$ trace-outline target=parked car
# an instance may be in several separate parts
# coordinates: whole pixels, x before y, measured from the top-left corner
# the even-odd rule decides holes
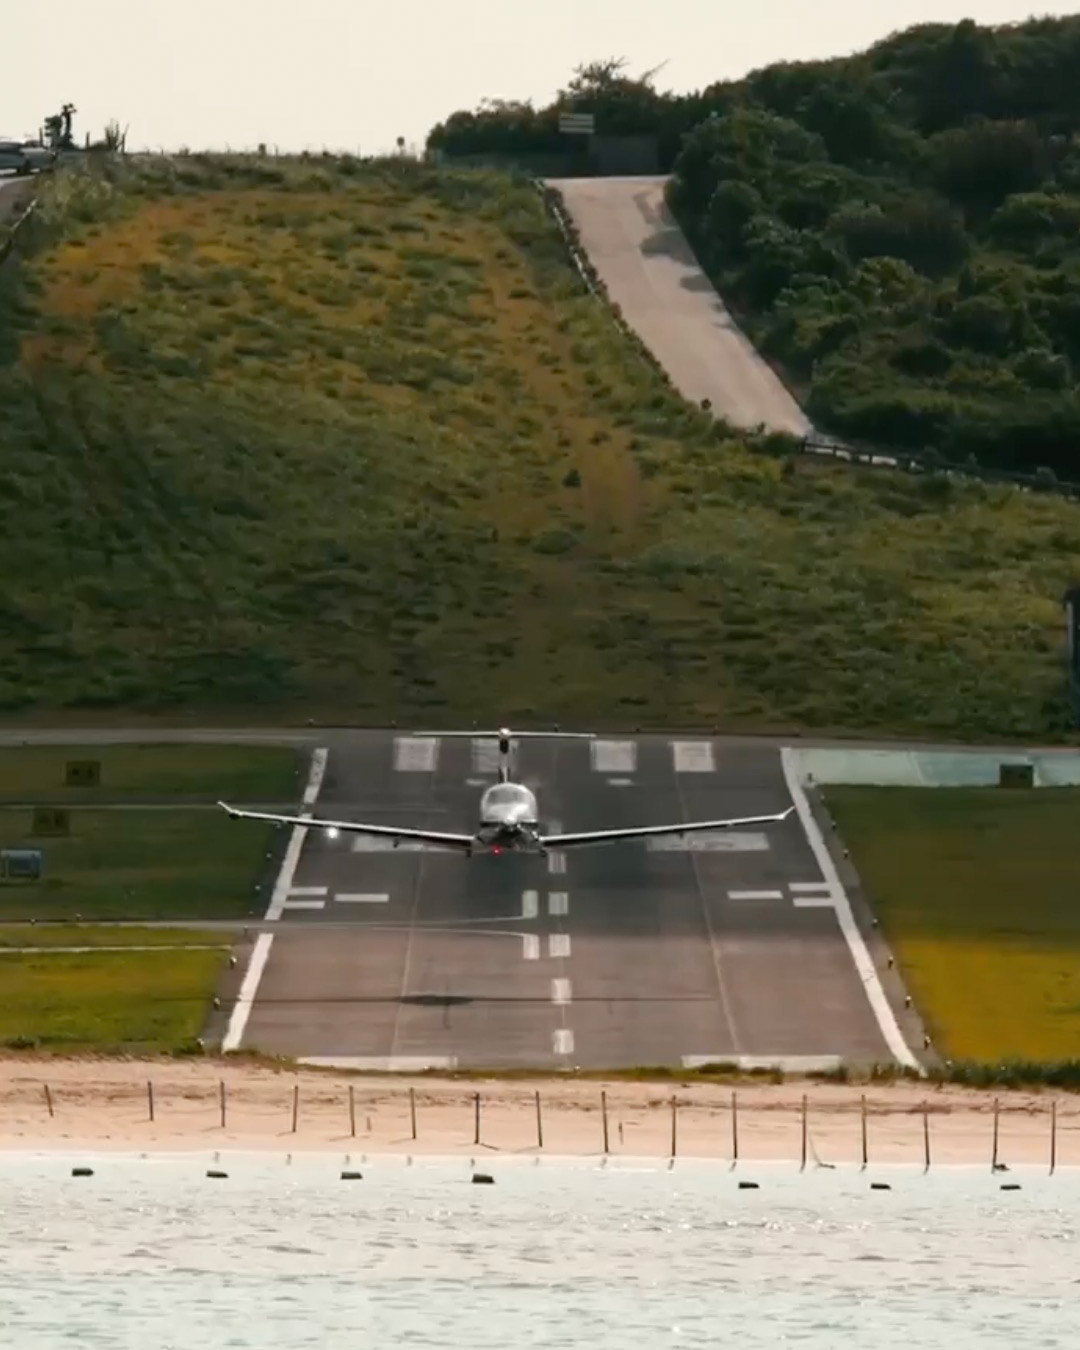
[[[28,142],[4,141],[0,140],[0,171],[14,170],[16,174],[25,175],[41,169],[50,163],[53,157],[52,151],[39,143]]]

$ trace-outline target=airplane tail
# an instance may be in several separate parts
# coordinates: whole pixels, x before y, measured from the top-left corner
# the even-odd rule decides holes
[[[484,730],[414,731],[411,735],[433,737],[468,737],[472,739],[493,739],[498,742],[499,760],[498,781],[505,782],[510,780],[510,757],[511,745],[514,740],[551,738],[568,739],[595,739],[595,733],[571,732],[563,732],[557,728],[550,730],[513,731],[505,727],[492,730]]]

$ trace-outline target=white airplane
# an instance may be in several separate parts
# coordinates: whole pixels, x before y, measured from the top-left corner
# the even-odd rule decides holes
[[[794,811],[794,805],[777,814],[732,819],[688,822],[561,834],[542,834],[539,826],[537,802],[532,790],[512,780],[510,764],[511,740],[555,737],[593,740],[593,733],[537,732],[515,732],[502,728],[493,732],[472,731],[414,732],[416,736],[469,737],[475,739],[495,738],[498,743],[499,761],[497,782],[485,790],[480,800],[480,825],[474,834],[458,834],[416,828],[377,825],[359,822],[249,811],[218,802],[230,817],[323,829],[332,837],[343,832],[390,839],[396,849],[404,841],[423,842],[466,854],[514,852],[545,855],[550,850],[662,835],[675,835],[781,822]]]

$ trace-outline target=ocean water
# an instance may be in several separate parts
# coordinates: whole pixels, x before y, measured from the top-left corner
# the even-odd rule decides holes
[[[477,1157],[475,1169],[465,1160],[350,1159],[362,1180],[342,1181],[343,1157],[194,1156],[0,1155],[0,1345],[5,1350],[227,1350],[316,1347],[597,1347],[736,1346],[743,1350],[782,1346],[818,1347],[1077,1347],[1080,1340],[1080,1172],[1017,1169],[996,1176],[987,1169],[844,1168],[798,1171],[786,1165],[612,1161]],[[494,1185],[473,1185],[472,1170],[488,1171]],[[93,1177],[73,1178],[74,1164],[92,1166]],[[226,1179],[207,1178],[208,1166],[228,1172]]]

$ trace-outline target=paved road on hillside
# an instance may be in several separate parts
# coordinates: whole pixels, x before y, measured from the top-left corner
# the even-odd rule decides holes
[[[839,923],[839,910],[797,817],[776,826],[679,840],[624,843],[536,858],[479,856],[470,860],[440,851],[307,831],[295,871],[279,893],[281,906],[240,1045],[309,1060],[371,1068],[692,1065],[696,1058],[786,1062],[791,1069],[834,1060],[885,1061],[892,1057]],[[522,742],[518,773],[536,791],[547,831],[772,813],[791,801],[777,748],[700,739],[640,738],[593,742]],[[494,742],[408,738],[375,732],[355,734],[331,747],[315,810],[321,815],[460,831],[474,828],[480,790],[494,775]]]
[[[663,177],[549,180],[560,191],[580,233],[583,245],[623,316],[655,355],[681,393],[694,403],[709,399],[716,414],[741,427],[764,426],[804,436],[813,428],[791,395],[737,326],[702,270],[665,203]]]

